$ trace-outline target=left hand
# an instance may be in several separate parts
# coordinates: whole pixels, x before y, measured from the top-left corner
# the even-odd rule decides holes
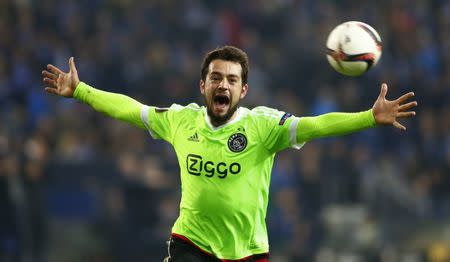
[[[75,90],[80,81],[78,75],[73,56],[69,60],[69,72],[64,72],[56,66],[50,64],[46,66],[48,70],[42,70],[43,82],[46,84],[45,91],[49,93],[69,98],[73,96]]]
[[[410,92],[403,95],[395,100],[387,100],[386,96],[388,88],[386,83],[381,84],[381,90],[379,95],[372,108],[375,120],[378,125],[392,125],[406,132],[406,127],[401,124],[397,121],[397,118],[406,118],[411,117],[416,115],[415,111],[406,111],[418,105],[416,101],[405,103],[410,98],[414,97],[414,93]]]

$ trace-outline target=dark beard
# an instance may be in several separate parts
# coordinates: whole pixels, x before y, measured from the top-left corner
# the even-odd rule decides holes
[[[215,116],[210,106],[206,102],[207,106],[207,113],[210,118],[211,122],[212,125],[216,127],[225,124],[233,115],[236,111],[238,107],[238,103],[229,109],[227,113],[223,116]]]

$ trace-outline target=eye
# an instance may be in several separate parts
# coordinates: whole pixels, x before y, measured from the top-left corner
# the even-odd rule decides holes
[[[216,75],[213,75],[209,78],[213,81],[220,81],[220,77]]]
[[[232,78],[228,81],[232,84],[233,84],[237,83],[237,79],[236,78]]]

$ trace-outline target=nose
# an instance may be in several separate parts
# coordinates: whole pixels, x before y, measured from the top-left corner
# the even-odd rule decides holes
[[[218,88],[221,89],[228,89],[229,85],[228,81],[225,77],[219,84]]]

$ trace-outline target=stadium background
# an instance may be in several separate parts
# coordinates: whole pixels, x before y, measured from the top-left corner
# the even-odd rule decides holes
[[[450,2],[445,0],[315,1],[311,0],[183,1],[74,0],[64,1],[2,0],[0,7],[0,261],[160,261],[166,252],[165,241],[176,215],[180,196],[179,175],[174,152],[167,143],[152,140],[146,132],[112,120],[73,100],[57,98],[44,93],[40,73],[47,63],[52,63],[67,69],[67,58],[74,56],[82,80],[98,88],[127,94],[147,104],[165,106],[175,103],[202,102],[198,88],[200,62],[206,51],[224,44],[237,45],[249,53],[251,64],[249,83],[251,88],[245,106],[267,105],[302,116],[335,111],[358,111],[372,107],[382,81],[389,83],[388,97],[393,98],[407,91],[414,91],[419,102],[417,118],[406,121],[407,132],[403,133],[392,127],[383,127],[336,139],[324,139],[308,143],[301,151],[289,150],[278,155],[273,171],[268,220],[273,261],[450,261]],[[346,78],[333,71],[324,57],[326,37],[333,27],[346,20],[361,20],[375,27],[383,39],[383,54],[378,66],[362,78]]]

